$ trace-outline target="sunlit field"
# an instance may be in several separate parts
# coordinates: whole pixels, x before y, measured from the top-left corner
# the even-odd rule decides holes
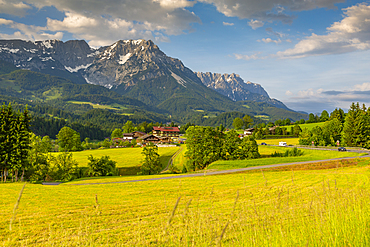
[[[369,159],[359,161],[354,160],[339,162],[330,170],[323,164],[312,166],[294,166],[287,169],[283,168],[245,173],[132,183],[78,186],[67,183],[56,186],[46,186],[35,184],[26,184],[15,215],[13,210],[23,184],[0,184],[0,191],[2,198],[0,208],[0,245],[5,246],[194,246],[363,246],[370,246],[370,185],[369,181],[370,173]],[[14,217],[13,221],[10,229],[10,220]]]
[[[321,126],[325,123],[324,122],[321,122],[317,123],[311,123],[299,124],[299,125],[303,131],[303,128],[306,128],[310,130],[315,127],[318,126],[323,127]],[[282,126],[280,127],[284,127],[288,129],[289,131],[290,129],[290,127],[294,127],[294,125],[290,125],[286,126]]]
[[[257,140],[255,141],[259,144],[264,143],[271,145],[279,145],[279,142],[286,142],[288,146],[289,145],[298,145],[299,143],[299,138],[281,138],[279,139],[265,139]]]
[[[331,159],[335,158],[352,157],[364,156],[367,153],[342,152],[321,150],[301,149],[304,155],[295,157],[269,157],[272,153],[277,152],[283,153],[290,148],[286,147],[264,146],[259,146],[259,151],[262,157],[258,159],[236,160],[220,160],[213,163],[207,169],[212,169],[223,170],[241,168],[254,166],[258,166],[275,164],[279,164],[297,162],[310,161]]]
[[[141,153],[143,148],[127,148],[113,148],[107,149],[87,150],[79,152],[73,152],[73,157],[78,163],[80,167],[87,167],[88,162],[88,156],[91,155],[96,158],[99,158],[103,156],[109,156],[111,160],[117,161],[116,167],[129,167],[140,166],[144,157]],[[180,147],[159,147],[158,152],[161,157],[161,162],[166,165],[168,161],[172,156]],[[59,153],[52,153],[53,155],[57,155]]]

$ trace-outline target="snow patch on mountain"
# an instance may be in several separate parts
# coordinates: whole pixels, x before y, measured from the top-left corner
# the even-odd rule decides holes
[[[77,72],[81,69],[85,69],[89,67],[91,64],[90,62],[90,64],[77,66],[74,68],[69,67],[65,66],[64,67],[66,70],[72,73]]]
[[[42,41],[42,45],[47,48],[50,49],[54,48],[53,47],[51,43],[53,41],[49,40],[44,40],[46,41]]]
[[[126,63],[126,61],[130,58],[132,54],[130,53],[125,54],[127,55],[118,55],[120,56],[120,60],[117,62],[122,65]]]
[[[0,47],[0,52],[4,51],[8,51],[10,53],[18,53],[19,51],[19,49],[12,49],[5,47]]]

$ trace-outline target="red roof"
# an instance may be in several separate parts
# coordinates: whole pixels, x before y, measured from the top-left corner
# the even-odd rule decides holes
[[[180,131],[178,127],[153,127],[153,130],[155,131],[170,132],[168,131],[174,132],[178,132]]]

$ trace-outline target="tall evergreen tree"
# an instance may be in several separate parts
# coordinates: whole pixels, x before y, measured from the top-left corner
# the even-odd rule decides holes
[[[370,120],[370,115],[369,110],[366,110],[365,104],[361,109],[359,103],[355,104],[353,102],[346,116],[342,134],[342,138],[345,145],[350,146],[357,146],[366,148],[370,148],[370,138],[369,134]]]
[[[27,164],[26,160],[27,160],[28,151],[30,146],[29,126],[30,118],[28,114],[27,106],[22,115],[20,112],[14,113],[10,103],[7,107],[4,103],[0,110],[0,168],[2,176],[2,181],[5,182],[10,171],[14,175],[17,181],[18,177],[18,173],[21,168],[24,169]]]

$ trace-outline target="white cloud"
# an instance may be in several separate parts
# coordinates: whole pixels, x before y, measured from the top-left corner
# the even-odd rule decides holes
[[[358,84],[353,87],[353,91],[370,91],[370,83],[365,83],[361,84]]]
[[[233,26],[235,24],[233,23],[223,22],[223,25],[226,26]]]
[[[271,38],[263,38],[261,41],[265,43],[274,43],[278,44],[282,42],[281,41],[280,39],[276,40],[272,40]]]
[[[254,30],[258,28],[263,26],[265,24],[261,21],[257,20],[250,20],[252,21],[248,22],[248,25],[252,27],[253,30],[254,28]]]
[[[266,57],[259,57],[259,54],[261,54],[261,52],[257,52],[252,55],[246,55],[238,54],[234,54],[235,58],[239,60],[250,60],[263,59]]]
[[[287,90],[285,93],[285,95],[290,96],[294,95],[293,94],[291,91]]]
[[[13,24],[13,21],[12,20],[8,20],[1,18],[0,19],[0,25],[9,25]]]
[[[18,30],[11,34],[6,34],[0,33],[0,38],[3,39],[14,39],[35,40],[39,40],[58,39],[62,39],[63,37],[63,33],[61,32],[49,33],[49,30],[45,27],[40,27],[31,25],[27,25],[9,20],[4,19],[0,19],[0,24],[6,25],[13,29]]]
[[[319,35],[313,34],[305,39],[297,43],[294,48],[279,52],[276,55],[281,58],[300,58],[310,56],[337,54],[351,52],[359,50],[366,50],[370,49],[370,5],[364,3],[344,9],[344,17],[342,21],[336,22],[328,28],[328,35]]]
[[[42,29],[46,29],[53,32],[69,32],[76,38],[82,38],[88,40],[93,40],[93,45],[106,45],[119,39],[139,39],[137,38],[160,40],[168,40],[167,35],[178,35],[187,32],[193,31],[191,24],[201,22],[199,18],[192,12],[185,8],[194,6],[195,1],[183,0],[109,0],[102,1],[79,0],[23,0],[23,7],[27,9],[31,6],[40,9],[48,6],[52,6],[66,15],[63,20],[57,20],[52,17],[48,18],[46,27],[39,27]],[[20,4],[18,0],[0,0],[0,6],[12,6],[15,4]],[[26,12],[20,13],[15,12],[9,14],[18,15],[24,15]]]
[[[194,1],[180,0],[153,0],[153,2],[157,2],[161,5],[160,6],[165,8],[172,9],[172,10],[178,8],[192,7],[193,6],[195,2]]]
[[[226,16],[231,17],[237,17],[241,19],[245,19],[256,20],[263,22],[270,21],[280,21],[284,23],[291,23],[295,17],[286,13],[298,11],[303,11],[310,10],[318,8],[336,8],[334,4],[337,3],[343,3],[345,0],[318,0],[314,1],[310,0],[258,0],[260,1],[252,0],[198,0],[201,2],[205,2],[216,6],[217,10],[222,13]]]
[[[363,84],[358,84],[339,90],[326,91],[321,88],[317,89],[312,89],[302,90],[295,94],[290,91],[286,91],[285,95],[289,96],[289,99],[284,101],[288,105],[294,109],[309,111],[316,111],[320,109],[321,112],[324,109],[339,107],[346,109],[349,107],[352,102],[357,102],[364,103],[370,107],[370,83],[361,83]]]
[[[0,0],[0,13],[10,14],[11,15],[22,16],[22,17],[26,15],[27,10],[31,9],[32,8],[28,5],[20,1],[14,1],[4,0]]]

